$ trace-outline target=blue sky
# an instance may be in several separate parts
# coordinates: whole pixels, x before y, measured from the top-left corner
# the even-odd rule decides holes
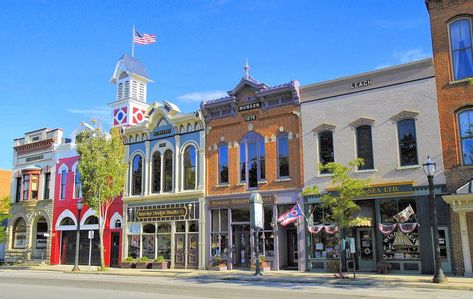
[[[115,87],[109,81],[118,58],[125,52],[131,53],[131,36],[133,23],[139,31],[158,34],[158,44],[135,47],[135,56],[146,65],[154,83],[148,86],[148,103],[165,99],[175,102],[185,112],[197,110],[200,98],[217,97],[235,86],[243,75],[244,59],[248,57],[252,76],[270,86],[297,79],[304,85],[432,56],[428,14],[423,0],[319,1],[233,0],[85,1],[62,1],[36,0],[31,1],[3,1],[0,13],[0,59],[2,69],[0,79],[0,103],[3,116],[0,120],[0,168],[12,168],[12,140],[29,131],[45,127],[64,129],[66,138],[82,122],[94,117],[102,119],[105,127],[111,124],[111,116],[106,105],[114,99]]]

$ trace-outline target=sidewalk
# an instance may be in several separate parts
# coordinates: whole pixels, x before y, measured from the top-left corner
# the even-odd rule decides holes
[[[432,275],[396,275],[394,274],[384,275],[369,273],[356,273],[356,280],[350,279],[337,279],[333,278],[333,274],[327,273],[321,273],[290,271],[274,271],[266,272],[260,277],[254,277],[253,272],[241,270],[222,271],[222,272],[203,270],[187,270],[175,269],[171,270],[141,269],[129,269],[111,268],[106,272],[97,272],[96,267],[92,267],[89,272],[87,266],[81,266],[81,271],[76,274],[119,275],[143,276],[152,277],[163,277],[180,279],[197,280],[246,281],[259,281],[283,283],[308,284],[320,284],[337,286],[348,285],[362,287],[372,286],[377,287],[405,287],[438,289],[448,289],[473,291],[473,278],[449,276],[447,284],[437,284],[431,283]],[[72,266],[68,265],[55,265],[19,266],[6,266],[0,267],[0,271],[51,271],[67,273],[71,273]],[[349,274],[351,279],[353,274]]]

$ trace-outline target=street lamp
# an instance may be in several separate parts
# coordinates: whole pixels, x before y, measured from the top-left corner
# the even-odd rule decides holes
[[[78,199],[76,203],[77,211],[78,209],[77,225],[76,240],[75,257],[74,268],[73,266],[72,272],[76,272],[80,271],[78,264],[79,262],[79,253],[80,233],[80,219],[81,211],[83,207],[83,203],[82,199]]]
[[[439,240],[438,231],[438,222],[436,204],[434,193],[434,185],[433,180],[436,169],[436,163],[434,162],[428,157],[427,161],[423,164],[423,168],[426,175],[428,179],[429,189],[429,195],[432,212],[431,224],[433,233],[434,250],[435,260],[435,273],[432,282],[435,283],[444,283],[449,282],[445,276],[441,265],[440,254]]]

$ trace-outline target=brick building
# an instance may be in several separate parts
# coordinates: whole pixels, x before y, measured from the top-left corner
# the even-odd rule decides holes
[[[10,194],[10,185],[12,172],[9,170],[0,169],[0,215],[3,214],[8,214],[8,210],[2,210],[3,205],[2,207],[1,201],[3,200],[7,200],[7,198]],[[0,261],[1,263],[4,259],[5,251],[5,244],[4,242],[0,242]],[[7,223],[7,220],[2,221],[4,222],[0,222],[0,226],[2,226],[6,227]]]
[[[446,179],[449,196],[444,196],[444,200],[449,203],[452,209],[451,214],[451,225],[453,241],[454,268],[455,274],[469,276],[473,275],[472,269],[473,241],[473,197],[471,183],[473,176],[473,136],[471,129],[473,122],[473,60],[472,41],[473,1],[467,0],[425,0],[430,17],[435,70],[443,154]]]
[[[271,87],[252,78],[249,74],[249,66],[245,65],[245,75],[226,97],[202,102],[201,108],[206,120],[206,163],[207,245],[206,253],[209,259],[221,258],[227,261],[228,268],[247,267],[254,263],[254,237],[249,225],[250,217],[248,200],[252,192],[258,192],[262,195],[264,203],[264,229],[260,236],[262,253],[271,264],[272,269],[277,270],[291,268],[305,271],[305,230],[302,222],[284,227],[277,223],[277,217],[298,203],[302,204],[300,193],[303,181],[302,148],[300,131],[299,82],[295,81]]]

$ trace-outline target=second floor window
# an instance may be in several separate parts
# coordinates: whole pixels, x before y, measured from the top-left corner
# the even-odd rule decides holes
[[[265,180],[265,147],[264,138],[260,135],[254,132],[251,132],[246,135],[240,141],[240,181],[247,184],[249,188],[257,188],[259,180]]]
[[[35,174],[36,175],[31,175],[31,198],[35,200],[39,199],[38,198],[39,182],[39,175]]]
[[[30,175],[24,175],[23,178],[23,200],[27,200],[29,199],[30,181]]]
[[[473,76],[473,55],[472,46],[471,23],[471,18],[461,18],[449,24],[450,42],[450,47],[451,53],[453,74],[454,80],[459,80]]]
[[[66,189],[67,175],[66,177],[67,171],[65,170],[64,169],[61,173],[61,184],[60,195],[60,199],[65,199]]]
[[[44,199],[50,199],[50,185],[51,173],[45,173],[44,186]]]
[[[17,177],[16,180],[16,193],[15,202],[20,202],[21,198],[21,179],[22,181],[21,177]]]
[[[153,154],[152,165],[152,192],[155,193],[159,193],[161,190],[161,156],[160,152],[156,152]]]
[[[82,197],[81,182],[81,178],[80,173],[77,169],[76,171],[75,177],[74,192],[74,198],[80,198]]]
[[[282,134],[277,137],[277,144],[278,166],[278,178],[285,178],[289,177],[289,147],[288,138],[287,134]]]
[[[184,174],[184,190],[192,190],[196,188],[196,150],[194,146],[189,146],[185,148],[183,160]]]
[[[357,155],[357,158],[362,158],[365,164],[357,169],[361,170],[365,170],[374,169],[373,155],[372,134],[371,125],[364,125],[356,128]]]
[[[142,189],[142,159],[141,155],[137,155],[133,158],[132,165],[132,195],[141,195]]]
[[[400,166],[405,166],[418,165],[417,148],[415,121],[414,119],[405,119],[397,122],[398,132],[399,149],[400,159]]]
[[[459,113],[458,116],[460,144],[462,156],[463,165],[473,165],[473,110],[467,110]]]
[[[163,191],[165,192],[169,192],[173,190],[173,152],[170,150],[166,150],[164,154],[164,182]]]
[[[226,144],[222,144],[219,146],[218,153],[218,183],[221,184],[228,184],[229,180],[228,158],[228,145]]]
[[[323,131],[318,134],[319,156],[319,164],[324,165],[331,162],[334,162],[334,151],[333,136],[333,132],[331,131]],[[329,172],[325,170],[320,172],[323,174],[327,173]]]

